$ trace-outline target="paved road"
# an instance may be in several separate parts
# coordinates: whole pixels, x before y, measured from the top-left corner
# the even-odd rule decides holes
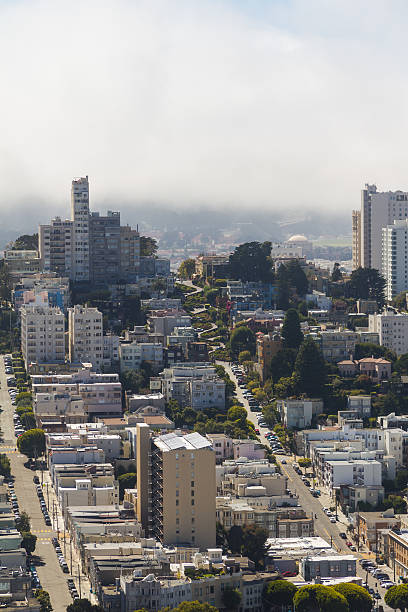
[[[27,458],[21,455],[16,449],[16,439],[14,435],[13,414],[14,410],[9,397],[3,358],[0,355],[0,402],[2,409],[0,423],[3,439],[0,445],[0,452],[4,452],[10,457],[12,473],[15,477],[15,489],[19,505],[20,511],[26,511],[30,517],[32,532],[38,537],[35,555],[38,575],[44,589],[50,593],[52,606],[55,612],[65,612],[67,607],[72,601],[67,585],[66,579],[70,575],[63,573],[58,561],[51,539],[56,534],[51,528],[46,526],[43,517],[33,481],[33,472],[23,466]]]
[[[341,554],[353,554],[358,558],[375,558],[375,555],[362,551],[354,553],[350,551],[345,542],[339,535],[340,532],[346,532],[346,524],[338,522],[332,524],[329,518],[323,511],[323,504],[321,499],[313,497],[308,489],[304,484],[299,475],[294,471],[293,466],[294,457],[291,455],[277,456],[278,461],[283,474],[287,476],[288,480],[288,489],[299,497],[299,503],[309,516],[315,517],[314,525],[315,535],[319,536],[328,542]],[[242,393],[241,389],[238,385],[237,379],[228,362],[216,362],[221,364],[237,387],[237,397],[247,410],[249,420],[258,428],[256,414],[250,411],[249,405]],[[377,602],[383,606],[385,612],[391,612],[392,609],[385,605],[384,599],[385,589],[381,588],[379,582],[369,574],[362,569],[359,563],[357,563],[357,574],[363,578],[363,582],[367,581],[369,586],[378,591],[382,598]],[[263,443],[269,446],[269,442],[264,435],[268,430],[267,428],[260,428],[260,435],[258,436]],[[385,570],[389,575],[392,581],[393,577],[393,572],[387,566],[383,566]],[[324,501],[328,506],[328,501]],[[283,459],[286,463],[282,464]]]

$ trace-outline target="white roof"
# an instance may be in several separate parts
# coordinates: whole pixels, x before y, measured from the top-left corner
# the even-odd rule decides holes
[[[185,435],[179,435],[172,432],[158,437],[154,439],[154,443],[163,451],[170,451],[180,449],[195,450],[203,448],[211,448],[213,443],[196,432]]]

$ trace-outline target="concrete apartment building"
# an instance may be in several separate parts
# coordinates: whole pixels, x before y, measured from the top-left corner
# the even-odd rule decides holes
[[[408,218],[396,221],[391,225],[382,228],[382,249],[381,272],[386,281],[385,295],[387,300],[390,301],[399,293],[407,289],[408,285],[408,260],[407,262],[408,250],[407,242],[408,234]]]
[[[388,311],[382,314],[375,314],[369,315],[369,330],[378,334],[380,345],[393,350],[398,356],[408,352],[408,314],[396,314],[392,311]]]
[[[43,363],[51,362],[58,363],[64,363],[65,359],[65,324],[64,315],[60,309],[55,307],[33,306],[25,306],[21,308],[21,349],[26,366],[32,362]]]
[[[41,265],[43,272],[53,272],[61,276],[71,278],[72,274],[73,220],[63,220],[59,217],[55,217],[49,224],[41,224],[39,227],[39,248]]]
[[[4,260],[6,268],[12,282],[18,282],[20,278],[26,278],[38,273],[41,267],[41,263],[38,251],[34,250],[4,250]]]
[[[34,399],[34,410],[37,421],[51,420],[56,421],[59,417],[63,417],[65,423],[73,422],[71,423],[85,422],[86,418],[84,403],[80,395],[65,393],[36,393]]]
[[[323,484],[329,491],[331,495],[334,488],[338,487],[345,484],[369,486],[382,486],[382,466],[380,461],[360,459],[353,459],[351,460],[329,460],[325,462],[325,468],[323,478]]]
[[[95,370],[100,371],[103,361],[104,348],[103,335],[103,319],[102,314],[97,308],[85,307],[76,304],[73,308],[68,309],[69,356],[69,360],[74,363],[91,363]]]
[[[354,354],[356,343],[367,343],[379,344],[378,332],[370,328],[368,331],[359,331],[355,332],[348,330],[333,330],[321,331],[314,338],[320,347],[325,360],[334,363],[344,360],[349,359],[351,354]]]
[[[381,254],[382,228],[390,225],[396,220],[405,220],[408,216],[408,193],[399,190],[394,192],[378,192],[376,185],[370,185],[366,184],[361,193],[361,211],[353,211],[352,218],[353,240],[353,267],[370,267],[381,271]]]
[[[189,406],[197,410],[211,406],[221,408],[225,408],[225,382],[217,376],[215,367],[201,363],[195,363],[177,364],[170,368],[166,368],[161,374],[160,381],[160,388],[166,400],[176,399],[182,406]],[[151,381],[154,386],[156,381],[154,379]]]
[[[379,537],[379,531],[385,529],[399,528],[401,524],[401,520],[400,517],[394,515],[394,510],[391,508],[382,512],[359,512],[357,516],[357,532],[360,539],[371,550],[376,551]]]
[[[71,187],[71,219],[73,223],[73,233],[72,250],[71,279],[77,282],[90,281],[90,234],[89,211],[89,185],[88,176],[73,179]]]
[[[138,230],[134,230],[129,226],[120,226],[120,268],[121,278],[128,279],[129,282],[133,282],[137,281],[139,275],[140,261],[140,235]]]
[[[47,298],[47,306],[59,307],[65,314],[67,309],[69,300],[69,277],[60,277],[55,273],[40,273],[28,278],[21,278],[19,282],[14,287],[12,294],[13,303],[16,310],[19,310],[22,305],[27,304],[34,304],[36,296],[46,292]]]
[[[89,213],[90,258],[90,276],[93,283],[100,284],[117,281],[121,276],[121,258],[120,249],[121,245],[120,224],[120,212],[108,211],[106,216],[102,216],[98,211]]]
[[[277,400],[277,409],[280,413],[282,422],[286,428],[293,429],[304,429],[311,426],[313,419],[323,412],[324,404],[323,399],[284,399],[282,400]]]
[[[120,371],[124,372],[130,369],[139,370],[143,361],[149,362],[156,372],[164,366],[164,348],[162,344],[158,343],[138,343],[137,340],[129,343],[120,341],[119,348]]]
[[[137,427],[137,512],[138,518],[147,534],[154,537],[164,544],[174,545],[185,543],[204,549],[215,546],[216,511],[215,506],[216,489],[215,480],[215,454],[209,441],[197,433],[182,435],[171,433],[151,439],[148,426],[140,423]]]
[[[167,337],[173,332],[175,328],[179,328],[186,327],[191,328],[191,316],[182,311],[176,310],[166,310],[162,311],[153,311],[148,317],[148,332],[150,333],[161,334],[167,341]]]
[[[357,566],[356,568],[357,558],[353,555],[346,555],[330,554],[326,556],[307,556],[301,560],[299,572],[305,581],[311,581],[317,578],[330,578],[353,577],[357,576]]]

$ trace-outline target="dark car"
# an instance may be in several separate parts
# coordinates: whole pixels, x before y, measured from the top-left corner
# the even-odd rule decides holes
[[[339,534],[342,539],[346,540],[347,538],[347,536],[345,532],[340,532],[340,534]]]
[[[38,476],[36,474],[33,478],[33,482],[36,484],[39,484],[40,482],[40,480]]]

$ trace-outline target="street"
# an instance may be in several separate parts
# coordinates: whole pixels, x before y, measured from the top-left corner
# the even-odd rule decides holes
[[[275,456],[282,472],[288,479],[288,489],[299,497],[299,504],[305,511],[308,516],[314,517],[314,527],[315,535],[321,537],[329,543],[332,543],[333,548],[340,554],[354,554],[358,559],[365,558],[375,560],[375,554],[368,552],[351,552],[344,540],[339,536],[340,532],[346,532],[347,524],[346,519],[342,517],[343,522],[331,523],[329,518],[323,510],[323,503],[332,506],[333,502],[329,503],[327,494],[315,499],[303,482],[300,476],[294,471],[293,466],[294,459],[293,455]],[[223,366],[231,379],[236,385],[236,392],[238,399],[244,406],[248,414],[248,419],[258,428],[257,414],[251,411],[249,405],[243,394],[236,377],[228,363],[219,361],[218,363]],[[381,600],[377,600],[376,603],[383,606],[385,612],[391,612],[392,609],[385,605],[384,598],[386,590],[380,587],[380,583],[370,574],[362,569],[357,561],[357,575],[363,578],[364,584],[367,580],[367,584],[381,595]],[[270,446],[265,434],[269,429],[260,427],[260,433],[258,437],[263,444]],[[389,567],[383,566],[392,580],[393,572]]]
[[[3,438],[0,447],[0,451],[7,454],[11,463],[11,472],[15,479],[15,490],[19,504],[20,511],[25,511],[29,515],[31,524],[31,532],[37,536],[36,550],[33,556],[42,587],[49,592],[53,609],[57,612],[65,612],[68,605],[72,603],[72,598],[68,590],[67,581],[68,574],[64,574],[60,566],[51,540],[56,534],[51,528],[46,526],[43,517],[33,481],[33,471],[23,466],[27,458],[18,452],[16,446],[16,438],[14,434],[13,414],[14,410],[9,396],[3,359],[0,355],[0,402],[2,409],[0,424]]]

